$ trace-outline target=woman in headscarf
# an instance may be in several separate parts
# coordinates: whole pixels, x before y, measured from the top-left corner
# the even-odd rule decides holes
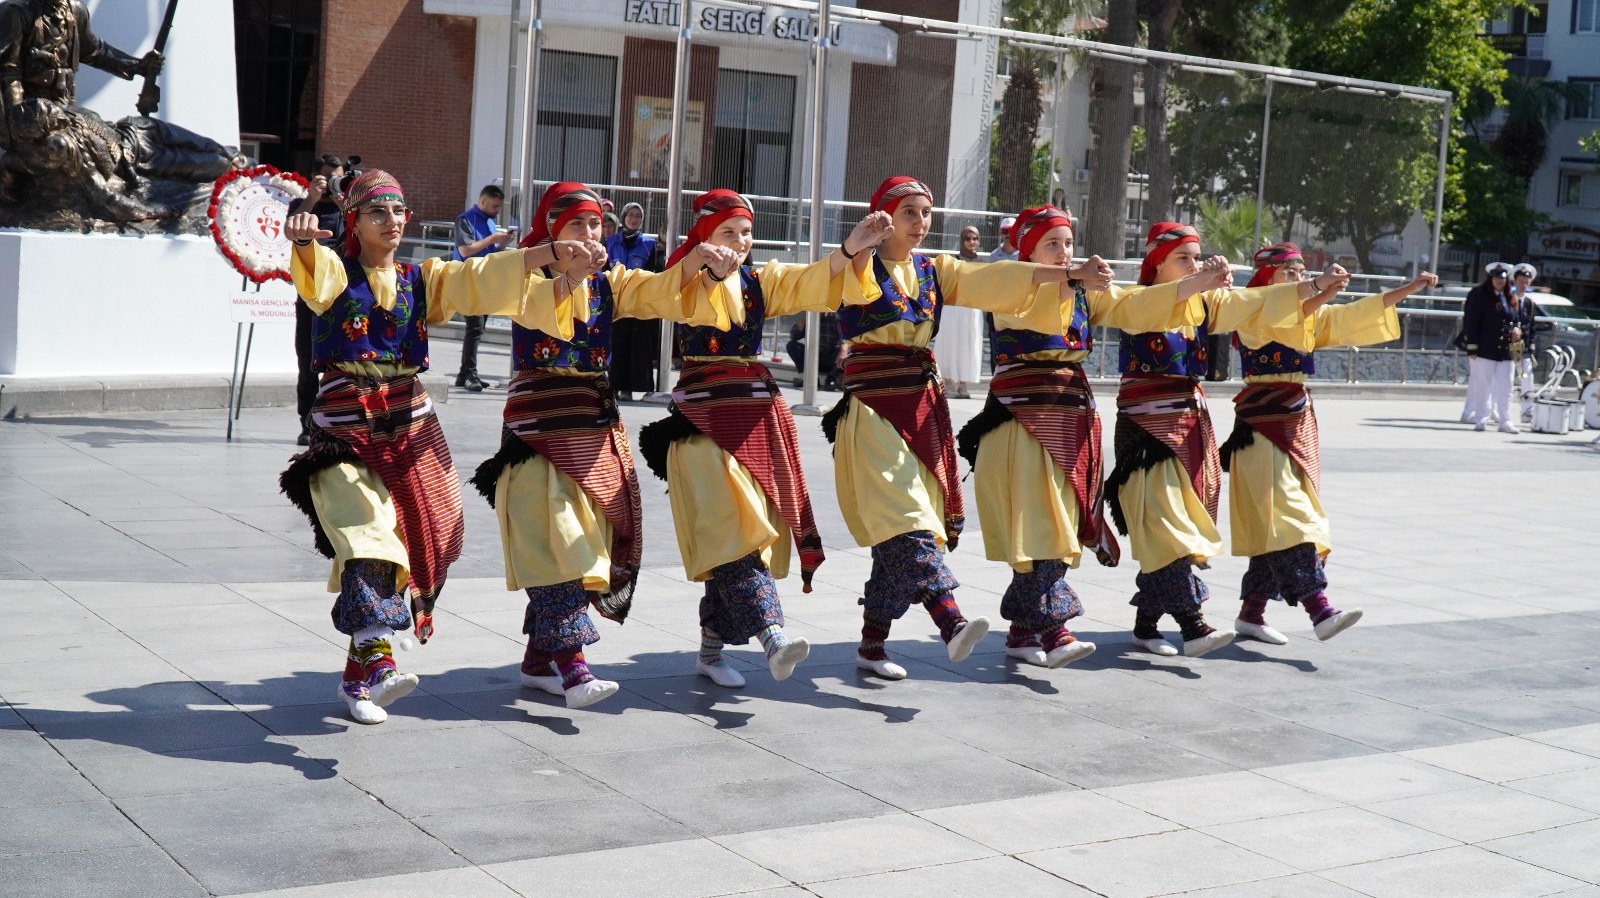
[[[1501,429],[1515,433],[1518,427],[1510,420],[1509,403],[1512,331],[1517,319],[1517,305],[1509,286],[1513,268],[1508,263],[1496,261],[1487,265],[1485,280],[1470,290],[1464,302],[1461,344],[1469,359],[1467,393],[1461,421],[1474,425],[1475,431],[1483,431],[1491,418],[1499,423]]]
[[[1088,656],[1096,645],[1075,638],[1066,623],[1083,613],[1081,602],[1065,578],[1068,569],[1077,567],[1086,547],[1106,566],[1115,566],[1121,551],[1104,521],[1100,423],[1090,385],[1081,364],[1093,348],[1092,328],[1099,325],[1145,332],[1198,323],[1198,306],[1188,298],[1222,280],[1213,270],[1148,291],[1139,302],[1127,302],[1121,289],[1090,290],[1080,281],[1041,286],[1027,318],[995,312],[990,338],[995,370],[986,406],[957,437],[960,451],[973,467],[978,508],[987,559],[1009,563],[1014,572],[999,611],[1012,624],[1006,640],[1006,655],[1030,664],[1056,668]],[[1021,211],[1013,229],[1023,260],[1056,267],[1070,264],[1075,244],[1070,214],[1051,205]],[[1095,256],[1088,262],[1098,270],[1102,260]]]
[[[1177,650],[1160,636],[1159,618],[1170,613],[1180,626],[1184,654],[1194,658],[1227,645],[1237,635],[1231,630],[1215,630],[1204,621],[1202,605],[1210,593],[1195,572],[1224,549],[1216,526],[1221,484],[1221,465],[1201,382],[1209,369],[1207,332],[1245,331],[1299,320],[1301,302],[1321,290],[1310,282],[1236,290],[1225,289],[1232,279],[1225,259],[1215,255],[1204,264],[1221,273],[1215,287],[1190,297],[1198,306],[1194,324],[1162,332],[1123,332],[1118,363],[1122,374],[1114,439],[1115,467],[1107,481],[1107,499],[1115,523],[1129,538],[1131,553],[1141,567],[1136,579],[1134,647],[1159,655],[1177,655]],[[1192,226],[1160,221],[1150,228],[1138,283],[1145,288],[1187,278],[1202,269],[1200,236]]]
[[[721,655],[725,644],[742,645],[757,638],[774,679],[785,680],[810,651],[807,640],[787,637],[775,581],[789,574],[791,539],[798,552],[804,591],[810,592],[813,573],[824,559],[801,463],[794,420],[772,376],[759,360],[766,318],[838,309],[848,260],[844,253],[870,245],[865,223],[839,249],[809,266],[771,261],[759,267],[749,264],[754,214],[748,201],[733,190],[712,190],[694,200],[695,220],[685,244],[673,253],[673,264],[707,242],[729,250],[741,261],[737,277],[724,282],[730,292],[716,304],[727,312],[711,324],[678,326],[678,350],[684,361],[669,416],[640,430],[640,449],[654,473],[667,481],[677,538],[689,579],[706,585],[700,608],[702,641],[696,672],[727,688],[744,686],[744,677]]]
[[[845,397],[824,419],[824,429],[835,442],[835,474],[839,502],[849,529],[859,545],[871,547],[873,566],[862,600],[864,622],[857,666],[887,679],[905,678],[907,670],[890,659],[884,647],[891,625],[914,604],[922,604],[934,618],[952,661],[964,660],[989,628],[987,618],[965,619],[953,595],[958,584],[941,557],[956,545],[965,518],[949,413],[937,365],[929,348],[946,304],[1023,316],[1034,308],[1039,286],[1079,278],[1095,290],[1109,287],[1110,267],[1086,265],[1076,269],[1019,262],[973,263],[915,252],[931,228],[933,203],[930,189],[911,177],[886,179],[873,196],[867,222],[871,243],[844,247],[842,253],[855,261],[855,276],[845,278],[844,306],[839,313],[841,335],[850,345],[845,367]]]
[[[659,351],[661,325],[658,321],[622,318],[613,323],[610,373],[613,389],[621,400],[632,400],[634,392],[649,392],[656,388],[654,369]],[[603,239],[611,264],[622,264],[625,268],[659,271],[663,268],[659,242],[656,237],[643,231],[645,217],[643,208],[637,201],[623,205],[619,218],[614,212],[607,215],[619,221],[617,231]]]
[[[571,265],[588,265],[600,251],[577,242],[453,262],[433,258],[414,266],[394,259],[410,215],[400,183],[382,170],[368,170],[355,181],[342,201],[346,238],[341,254],[315,241],[333,236],[309,212],[290,216],[285,232],[295,244],[290,271],[298,295],[315,314],[312,336],[313,365],[323,378],[309,418],[310,447],[291,461],[280,482],[285,494],[310,518],[319,550],[335,561],[327,589],[338,594],[332,612],[334,627],[351,638],[340,694],[358,723],[379,723],[388,717],[384,708],[416,688],[418,677],[396,671],[391,649],[395,634],[412,626],[423,643],[433,634],[432,614],[449,566],[460,556],[463,534],[458,478],[427,393],[417,376],[428,367],[428,328],[456,315],[503,314],[548,299],[527,290],[527,272],[560,259]]]
[[[1438,282],[1434,275],[1425,272],[1403,287],[1351,303],[1329,305],[1349,278],[1337,264],[1323,274],[1317,294],[1303,302],[1298,319],[1257,323],[1235,331],[1234,344],[1240,353],[1245,386],[1235,397],[1236,428],[1220,450],[1223,467],[1229,472],[1231,554],[1250,558],[1241,586],[1242,607],[1234,626],[1239,635],[1281,646],[1288,640],[1263,617],[1269,600],[1304,606],[1318,638],[1325,641],[1358,622],[1362,609],[1339,610],[1328,603],[1324,562],[1332,546],[1328,522],[1320,498],[1320,454],[1317,424],[1306,381],[1315,371],[1315,349],[1372,345],[1400,338],[1396,305],[1407,297]],[[1306,282],[1305,260],[1295,243],[1282,243],[1257,251],[1251,287]]]
[[[951,398],[970,399],[970,387],[977,384],[981,376],[983,331],[985,327],[985,314],[979,310],[951,306],[943,311],[934,344],[934,354],[938,360],[946,392]],[[975,226],[967,225],[960,232],[957,258],[966,262],[978,262],[979,232]]]
[[[727,312],[713,308],[713,295],[737,263],[730,251],[703,243],[668,272],[655,273],[613,264],[608,270],[557,261],[542,272],[554,285],[555,301],[513,318],[513,361],[516,372],[508,389],[501,450],[478,468],[472,482],[496,509],[504,550],[508,590],[525,589],[528,599],[523,631],[529,638],[521,669],[523,684],[564,698],[569,708],[585,707],[616,692],[618,684],[596,678],[588,668],[582,650],[600,638],[586,610],[592,604],[601,615],[620,622],[626,618],[639,569],[642,534],[639,493],[630,448],[606,374],[613,320],[625,317],[711,323]],[[539,246],[552,241],[598,242],[602,211],[597,194],[577,182],[558,182],[544,193],[523,246]]]

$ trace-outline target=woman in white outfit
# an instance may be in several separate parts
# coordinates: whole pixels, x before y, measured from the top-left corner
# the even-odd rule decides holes
[[[1472,330],[1474,324],[1483,318],[1482,312],[1490,310],[1509,296],[1509,284],[1512,267],[1509,263],[1494,261],[1485,266],[1485,279],[1468,293],[1463,305],[1463,324],[1458,344],[1469,356],[1467,391],[1461,418],[1462,423],[1472,424],[1480,431],[1491,413],[1489,382],[1493,375],[1493,367],[1478,355],[1475,336]]]
[[[982,345],[984,330],[984,313],[976,309],[947,306],[942,310],[935,340],[934,351],[947,393],[951,398],[970,399],[969,386],[977,384],[981,377]],[[984,261],[978,252],[981,237],[977,227],[969,225],[963,228],[960,235],[958,258],[970,262]]]
[[[1524,346],[1519,359],[1515,360],[1512,374],[1518,385],[1517,394],[1520,400],[1521,421],[1531,423],[1533,408],[1533,395],[1534,387],[1533,372],[1535,307],[1531,298],[1533,281],[1537,278],[1537,269],[1526,261],[1517,265],[1513,270],[1511,291],[1516,301],[1520,323],[1521,336]]]
[[[1521,338],[1517,303],[1508,286],[1511,265],[1497,262],[1488,266],[1488,278],[1469,293],[1463,307],[1463,336],[1470,365],[1467,406],[1463,416],[1464,422],[1472,423],[1476,431],[1483,431],[1492,416],[1502,432],[1515,433],[1519,430],[1510,410],[1510,397],[1512,386],[1512,343]]]

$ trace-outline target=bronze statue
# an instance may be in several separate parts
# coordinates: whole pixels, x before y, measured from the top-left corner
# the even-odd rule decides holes
[[[167,122],[138,114],[110,123],[76,103],[76,70],[81,63],[127,80],[141,75],[152,78],[161,71],[165,60],[158,50],[136,59],[97,37],[91,29],[87,10],[82,0],[0,0],[0,227],[90,231],[158,230],[201,234],[205,228],[204,216],[211,182],[231,168],[248,163],[234,149]]]

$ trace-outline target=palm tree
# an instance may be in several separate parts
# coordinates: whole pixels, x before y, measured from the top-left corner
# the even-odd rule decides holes
[[[1002,98],[998,124],[999,146],[995,162],[998,168],[996,197],[1002,210],[1016,212],[1028,204],[1033,155],[1043,111],[1043,89],[1045,76],[1053,73],[1056,62],[1054,54],[1009,43],[1003,49],[1011,65],[1011,73]],[[1103,0],[1005,0],[1006,27],[1022,31],[1044,34],[1058,34],[1068,22],[1088,20],[1103,4]]]
[[[1225,205],[1210,196],[1201,196],[1196,203],[1197,220],[1204,244],[1209,250],[1227,257],[1234,262],[1248,262],[1257,248],[1254,243],[1257,217],[1254,201],[1238,201]],[[1283,225],[1269,211],[1262,211],[1261,234],[1268,235],[1278,233]]]
[[[1587,105],[1591,100],[1586,86],[1525,75],[1513,75],[1501,85],[1507,111],[1507,118],[1500,132],[1490,145],[1492,151],[1505,162],[1506,169],[1529,183],[1543,161],[1548,145],[1549,135],[1561,118],[1564,108],[1575,103]]]

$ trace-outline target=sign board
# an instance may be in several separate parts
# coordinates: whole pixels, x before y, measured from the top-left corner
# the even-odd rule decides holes
[[[294,322],[296,314],[295,306],[297,301],[295,292],[285,284],[270,284],[260,290],[238,290],[229,294],[230,319],[239,324],[251,324],[275,322]]]
[[[1547,259],[1561,259],[1592,263],[1600,261],[1600,230],[1579,225],[1558,225],[1541,231],[1531,239],[1529,249]]]
[[[817,32],[816,17],[793,11],[705,6],[697,10],[695,26],[702,30],[732,35],[763,36],[803,43],[814,42]],[[677,0],[625,0],[624,21],[631,23],[679,27],[681,9]],[[837,44],[841,41],[841,26],[835,23],[830,29],[832,43]]]
[[[634,116],[632,145],[629,160],[629,178],[667,182],[670,169],[670,140],[673,121],[673,99],[640,95],[634,97],[633,110]],[[683,123],[682,163],[685,183],[697,183],[701,177],[701,159],[705,121],[705,105],[703,101],[691,100],[686,103],[686,113]]]

